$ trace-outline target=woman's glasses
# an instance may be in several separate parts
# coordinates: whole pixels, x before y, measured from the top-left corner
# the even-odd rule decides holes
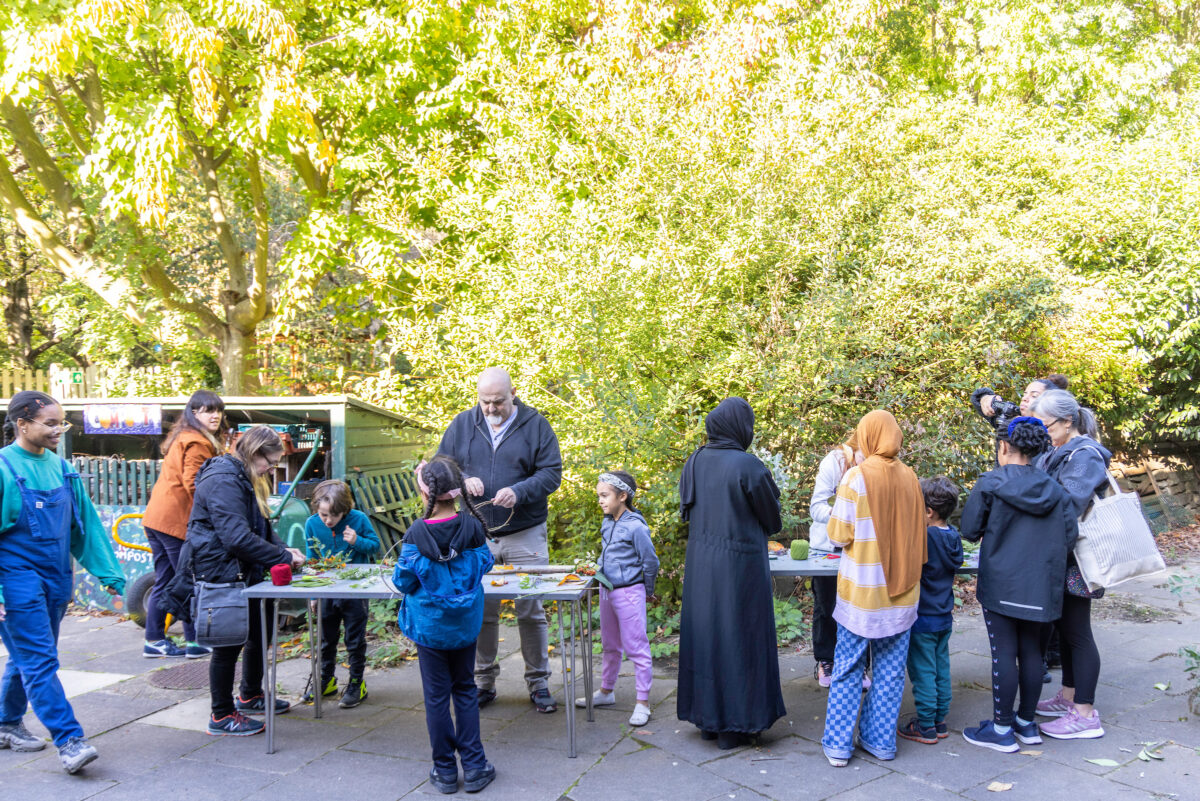
[[[39,420],[33,419],[29,421],[42,426],[52,432],[64,433],[72,428],[72,424],[68,421],[63,421],[57,424],[48,424]]]

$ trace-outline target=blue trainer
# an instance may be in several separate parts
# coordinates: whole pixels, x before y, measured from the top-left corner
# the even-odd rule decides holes
[[[1037,723],[1033,722],[1023,725],[1017,721],[1014,721],[1013,728],[1013,732],[1018,740],[1022,743],[1028,745],[1042,744],[1044,742],[1041,736]]]
[[[1005,734],[998,734],[992,721],[982,721],[979,727],[968,727],[963,730],[963,736],[969,742],[975,745],[1006,753],[1016,752],[1020,749],[1012,730]]]
[[[154,642],[144,642],[143,656],[147,658],[167,658],[184,657],[186,653],[185,649],[181,648],[168,638]]]

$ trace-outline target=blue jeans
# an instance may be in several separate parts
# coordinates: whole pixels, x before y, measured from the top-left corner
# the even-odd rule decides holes
[[[487,762],[481,740],[478,706],[474,678],[475,644],[455,650],[432,649],[417,644],[419,663],[422,680],[426,717],[435,770],[441,774],[457,773],[456,750],[461,759],[464,772],[485,767]],[[454,719],[451,718],[451,698],[454,706]]]
[[[952,698],[952,688],[950,672],[949,642],[952,630],[947,629],[939,632],[912,632],[907,657],[908,674],[919,723],[924,729],[946,720]]]
[[[839,624],[832,679],[829,692],[822,746],[827,756],[846,760],[853,755],[855,723],[858,719],[858,739],[870,753],[881,759],[892,759],[896,751],[896,725],[904,687],[905,666],[910,636],[909,630],[889,637],[874,639],[863,638]],[[868,659],[868,649],[873,660],[872,684],[863,701],[862,682]]]
[[[155,575],[155,583],[147,601],[146,610],[145,639],[149,642],[156,642],[165,638],[165,628],[166,618],[165,603],[168,587],[175,578],[179,554],[184,541],[151,528],[145,528],[144,531],[152,553]],[[196,638],[194,624],[184,621],[183,626],[185,638],[188,642],[194,642]]]

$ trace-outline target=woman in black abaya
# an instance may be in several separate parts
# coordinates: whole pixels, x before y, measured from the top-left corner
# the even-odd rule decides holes
[[[754,412],[743,398],[726,398],[705,419],[708,443],[695,451],[685,465],[680,483],[681,517],[690,524],[683,587],[677,715],[699,727],[705,739],[715,739],[724,750],[743,744],[785,714],[780,684],[767,539],[781,529],[779,491],[768,469],[758,458],[746,452],[753,439]]]

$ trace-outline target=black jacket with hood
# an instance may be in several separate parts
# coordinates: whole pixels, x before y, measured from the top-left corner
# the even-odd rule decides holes
[[[518,497],[515,510],[489,505],[478,510],[487,522],[491,536],[500,537],[544,523],[548,516],[548,498],[561,484],[562,463],[557,436],[546,419],[535,409],[517,400],[516,417],[497,446],[493,451],[491,431],[478,405],[458,414],[447,429],[438,448],[438,453],[453,458],[459,466],[464,477],[478,477],[484,484],[484,499],[491,500],[500,489],[510,487]],[[513,518],[504,525],[511,512]]]
[[[1081,517],[1098,495],[1109,487],[1107,469],[1112,454],[1098,442],[1090,437],[1082,435],[1073,438],[1059,446],[1048,451],[1039,458],[1037,465],[1057,481],[1067,492],[1072,511],[1076,518]]]
[[[180,552],[177,575],[169,589],[171,611],[180,616],[187,615],[189,601],[195,581],[218,583],[244,581],[248,587],[261,581],[263,573],[273,565],[291,562],[291,556],[259,509],[253,487],[242,463],[229,453],[206,460],[196,476],[194,501],[187,529],[187,537]]]
[[[1078,535],[1077,519],[1067,494],[1059,484],[1044,471],[1030,465],[1005,465],[986,473],[977,481],[965,505],[960,524],[963,539],[982,542],[977,595],[982,606],[989,611],[1024,620],[1047,622],[1057,620],[1061,615],[1068,555]]]

